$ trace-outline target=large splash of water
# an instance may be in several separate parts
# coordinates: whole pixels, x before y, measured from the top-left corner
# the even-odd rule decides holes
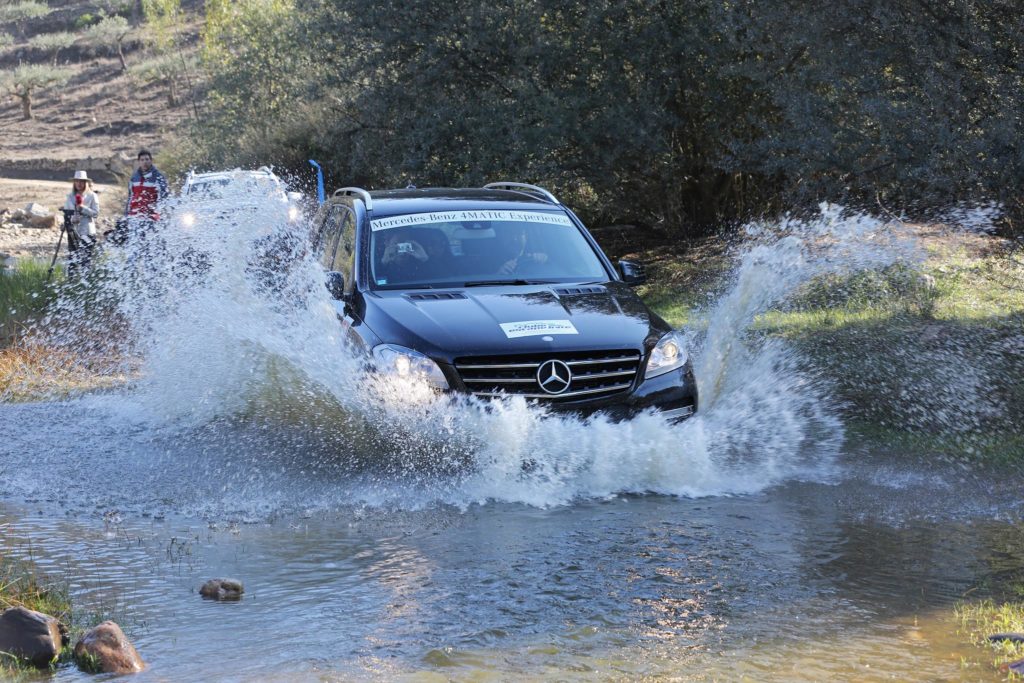
[[[896,224],[826,206],[814,220],[790,219],[751,225],[730,283],[716,303],[696,317],[688,330],[702,398],[698,415],[677,426],[650,412],[627,422],[557,416],[519,399],[484,403],[465,397],[438,396],[427,388],[364,373],[364,360],[347,346],[318,263],[305,247],[305,228],[289,221],[285,205],[240,187],[229,196],[170,207],[169,216],[150,236],[107,251],[89,286],[67,285],[51,320],[69,321],[48,337],[51,344],[92,348],[115,371],[131,378],[121,389],[80,399],[90,412],[132,433],[198,435],[218,424],[266,434],[269,440],[300,433],[287,462],[304,472],[324,458],[349,463],[367,487],[343,486],[345,501],[417,505],[439,502],[461,506],[493,500],[549,506],[586,498],[645,492],[689,496],[749,493],[791,478],[831,478],[844,433],[826,382],[809,370],[800,355],[779,339],[765,339],[752,329],[758,315],[783,302],[809,280],[822,274],[885,266],[912,256]],[[290,495],[309,504],[314,498],[301,479]],[[179,219],[186,211],[196,216],[190,227]],[[252,469],[263,466],[254,451]]]

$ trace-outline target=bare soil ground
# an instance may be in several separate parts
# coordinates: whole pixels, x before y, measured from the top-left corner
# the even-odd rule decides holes
[[[74,170],[87,170],[96,183],[101,203],[101,230],[107,229],[121,212],[126,193],[126,185],[138,149],[148,148],[157,156],[178,127],[194,114],[189,91],[179,92],[179,102],[171,107],[164,86],[142,83],[138,77],[123,71],[117,56],[77,45],[60,53],[59,64],[70,76],[66,85],[39,90],[32,98],[33,119],[23,120],[20,100],[6,91],[0,91],[0,211],[17,209],[33,201],[55,212],[63,203]],[[45,60],[27,44],[33,35],[65,30],[75,31],[74,22],[85,13],[97,14],[101,5],[82,0],[48,0],[50,14],[30,21],[0,25],[0,32],[14,37],[14,44],[0,50],[0,70],[14,69],[19,63],[41,63]],[[0,231],[0,252],[19,257],[38,257],[51,254],[58,238],[58,231],[12,227],[7,223]],[[146,59],[141,27],[135,29],[125,47],[128,66]],[[185,27],[186,41],[193,50],[199,31],[193,15],[191,24]],[[185,6],[195,12],[198,4],[186,1]]]

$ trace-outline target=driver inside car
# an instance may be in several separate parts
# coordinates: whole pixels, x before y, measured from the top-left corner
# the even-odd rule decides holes
[[[537,269],[536,267],[547,263],[549,257],[546,253],[532,250],[529,246],[529,237],[525,226],[515,225],[509,230],[504,231],[501,235],[502,246],[501,251],[507,256],[498,269],[498,273],[503,275],[526,274]]]

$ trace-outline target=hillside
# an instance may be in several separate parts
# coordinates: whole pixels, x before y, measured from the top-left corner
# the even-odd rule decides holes
[[[39,88],[31,94],[32,119],[24,120],[21,100],[6,87],[0,100],[0,187],[0,208],[42,198],[22,194],[24,183],[10,183],[10,179],[63,179],[74,169],[85,169],[102,181],[122,181],[138,149],[145,146],[158,153],[179,125],[195,114],[192,99],[197,78],[183,69],[173,83],[176,97],[172,105],[168,99],[172,83],[155,72],[154,30],[146,24],[139,2],[76,2],[69,0],[51,0],[46,3],[7,0],[0,9],[0,40],[0,73],[9,77],[21,65],[54,65],[66,82]],[[177,55],[185,65],[193,60],[199,37],[196,3],[183,3],[181,21],[176,24]],[[95,27],[106,17],[120,18],[128,28],[122,44],[127,70],[122,69],[115,42],[100,46]],[[68,45],[59,49],[41,47],[47,40]],[[27,10],[40,16],[10,20]]]

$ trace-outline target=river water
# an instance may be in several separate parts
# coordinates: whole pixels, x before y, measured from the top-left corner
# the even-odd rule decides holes
[[[977,597],[1024,566],[1021,472],[863,445],[848,436],[828,384],[783,343],[750,335],[753,320],[818,275],[915,261],[918,247],[890,224],[826,207],[820,219],[752,226],[730,283],[688,328],[701,391],[701,412],[679,426],[647,414],[627,423],[557,417],[520,402],[485,404],[444,398],[416,385],[366,376],[344,343],[313,259],[301,253],[269,276],[251,267],[251,256],[288,227],[216,206],[191,207],[221,228],[202,236],[206,267],[181,271],[173,257],[159,260],[140,279],[141,254],[112,254],[105,266],[112,275],[87,294],[68,288],[51,317],[48,343],[119,360],[94,371],[129,377],[117,388],[69,400],[0,403],[0,523],[4,555],[27,558],[70,583],[76,611],[116,617],[150,666],[137,680],[945,680],[1000,680],[983,652],[966,643],[951,612],[957,601]],[[197,589],[208,578],[242,579],[246,596],[236,604],[203,601]],[[195,248],[196,235],[169,229],[164,256]],[[963,410],[978,414],[990,409],[981,394],[962,396]],[[53,675],[58,681],[89,678],[69,666]],[[280,210],[268,202],[258,216]]]

